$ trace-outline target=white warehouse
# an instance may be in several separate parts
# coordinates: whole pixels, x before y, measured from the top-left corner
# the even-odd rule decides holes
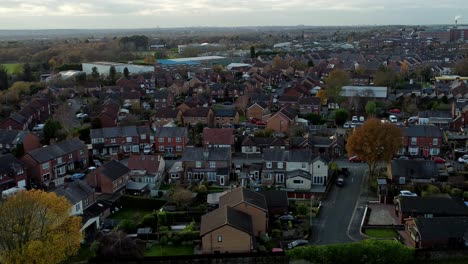
[[[154,72],[154,66],[147,66],[141,65],[129,64],[110,62],[93,62],[89,63],[82,63],[82,70],[87,74],[91,74],[94,67],[96,67],[99,73],[105,75],[105,76],[109,75],[110,68],[113,66],[115,67],[117,73],[123,73],[124,69],[126,68],[128,69],[130,74],[138,74],[148,72]]]

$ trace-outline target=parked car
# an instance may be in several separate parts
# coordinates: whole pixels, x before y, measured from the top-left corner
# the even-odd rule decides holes
[[[292,249],[296,247],[309,245],[309,241],[305,240],[301,240],[303,239],[299,240],[296,240],[291,242],[287,244],[288,249]]]
[[[445,164],[446,162],[446,160],[438,156],[434,156],[433,159],[435,163],[441,164]]]
[[[406,190],[401,190],[399,193],[400,196],[417,196],[417,194],[410,192],[412,191]]]
[[[350,128],[350,123],[349,122],[345,122],[343,126],[343,128]]]
[[[401,156],[397,158],[400,160],[409,160],[409,157],[405,156]]]
[[[389,112],[394,114],[398,114],[401,113],[401,110],[397,108],[393,108],[395,109],[390,109]]]
[[[86,174],[82,173],[75,173],[70,177],[74,180],[81,180],[85,178]]]
[[[259,121],[260,121],[260,120],[256,118],[252,118],[251,120],[250,118],[250,123],[255,124]]]
[[[336,181],[336,185],[339,187],[343,187],[345,182],[344,183],[344,178],[342,177],[338,177]]]
[[[458,162],[460,163],[464,163],[467,164],[468,162],[468,154],[467,154],[465,155],[464,155],[458,158]]]
[[[93,161],[96,167],[98,167],[102,166],[102,165],[101,161],[97,160],[98,159],[93,159]]]
[[[143,150],[144,154],[148,154],[147,155],[152,153],[152,146],[150,145],[145,145]]]
[[[356,116],[352,116],[352,118],[351,122],[353,123],[357,123],[358,121],[358,117]]]
[[[365,122],[365,117],[364,116],[360,116],[359,118],[359,122],[363,122],[361,123]]]
[[[349,157],[348,160],[350,162],[363,162],[359,157],[355,155],[356,156]]]
[[[42,131],[44,129],[44,125],[46,124],[37,124],[33,129],[33,131]]]
[[[267,123],[263,121],[260,121],[260,120],[256,122],[256,125],[265,126],[267,125]]]
[[[283,215],[279,217],[279,220],[282,221],[292,221],[296,218],[292,215],[288,214],[287,215]]]
[[[413,123],[417,122],[419,118],[415,116],[411,117],[408,118],[408,123]]]
[[[394,115],[390,115],[389,118],[390,122],[395,123],[399,122],[398,121],[397,117]]]
[[[350,173],[348,168],[346,167],[342,167],[341,169],[341,173],[343,176],[348,177]]]
[[[88,115],[84,113],[78,113],[76,116],[77,119],[83,119],[87,117],[88,117]]]

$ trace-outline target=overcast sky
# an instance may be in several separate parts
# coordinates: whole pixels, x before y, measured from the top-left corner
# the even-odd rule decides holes
[[[146,28],[167,27],[206,26],[254,26],[277,25],[355,25],[410,24],[445,24],[454,23],[454,18],[466,14],[467,18],[462,18],[459,22],[468,24],[468,0],[81,0],[75,1],[53,0],[1,0],[0,7],[0,29],[21,29],[90,28]]]

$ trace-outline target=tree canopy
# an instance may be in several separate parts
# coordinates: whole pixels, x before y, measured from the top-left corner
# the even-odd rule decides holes
[[[369,101],[366,103],[365,110],[367,115],[371,116],[375,116],[377,108],[377,106],[375,102],[373,101]]]
[[[23,191],[7,199],[4,203],[0,205],[0,247],[3,249],[0,252],[0,262],[5,263],[33,263],[40,264],[59,263],[78,252],[82,238],[81,229],[81,218],[69,215],[70,204],[65,197],[60,197],[53,193],[48,193],[37,190],[32,191]]]
[[[391,123],[382,123],[379,119],[371,118],[366,121],[361,127],[357,128],[349,138],[346,147],[349,156],[356,155],[368,164],[370,174],[374,176],[377,162],[382,161],[387,162],[387,167],[396,152],[402,147],[402,138],[403,136],[401,130],[395,125]]]
[[[455,66],[454,72],[459,75],[462,76],[468,76],[468,58],[457,63]]]
[[[47,120],[44,126],[43,132],[44,134],[44,139],[46,144],[49,144],[51,139],[58,137],[60,129],[62,129],[62,127],[61,122],[50,119],[48,120]]]
[[[334,111],[333,115],[335,120],[335,124],[338,126],[342,126],[347,120],[349,118],[349,114],[347,110],[345,109],[338,109]]]
[[[340,94],[343,86],[348,85],[350,82],[350,78],[349,74],[345,71],[340,69],[334,69],[329,75],[326,79],[326,93],[328,97],[328,99],[332,99],[336,100],[340,98]]]

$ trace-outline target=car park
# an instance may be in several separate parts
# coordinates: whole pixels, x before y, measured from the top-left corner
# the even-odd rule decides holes
[[[401,190],[399,193],[400,196],[416,196],[418,195],[408,190]]]
[[[287,244],[288,249],[292,249],[296,247],[304,246],[309,245],[309,241],[301,239],[299,240],[295,240]]]

